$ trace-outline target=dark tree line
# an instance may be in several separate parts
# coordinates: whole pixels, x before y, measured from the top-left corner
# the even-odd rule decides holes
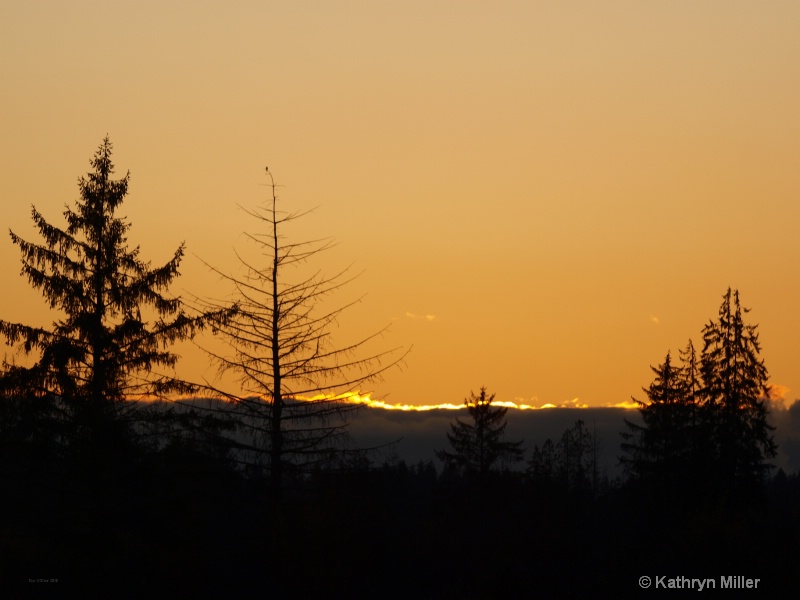
[[[638,401],[642,425],[626,420],[627,431],[623,433],[622,460],[632,478],[666,502],[683,501],[700,496],[721,496],[732,502],[748,501],[760,492],[772,467],[770,462],[776,455],[776,447],[767,417],[768,374],[760,355],[757,326],[744,323],[744,316],[749,310],[741,307],[738,292],[728,289],[719,310],[718,319],[710,321],[703,329],[704,346],[699,357],[690,339],[675,365],[669,352],[662,364],[652,368],[656,378],[645,391],[649,402]]]
[[[535,485],[545,488],[558,487],[565,491],[598,493],[604,476],[600,473],[602,469],[599,459],[599,441],[595,431],[590,432],[583,421],[579,418],[573,426],[565,431],[557,442],[547,439],[541,446],[537,445],[533,448],[526,472]]]

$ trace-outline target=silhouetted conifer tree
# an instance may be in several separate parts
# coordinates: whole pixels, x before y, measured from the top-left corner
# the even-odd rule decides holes
[[[443,462],[447,468],[455,469],[465,474],[486,477],[495,466],[521,461],[523,456],[522,441],[514,442],[503,441],[506,425],[507,408],[491,406],[496,395],[487,396],[486,387],[481,387],[478,397],[473,392],[464,402],[472,421],[466,422],[457,419],[451,425],[451,431],[447,436],[453,451],[440,450],[436,452],[437,458]]]
[[[11,231],[11,239],[22,252],[22,272],[34,288],[41,290],[50,307],[62,315],[48,328],[0,321],[0,331],[9,342],[37,359],[30,368],[4,362],[1,384],[7,394],[46,398],[69,427],[65,432],[68,443],[87,442],[95,449],[125,434],[125,420],[120,418],[134,404],[126,401],[143,395],[158,396],[192,389],[170,373],[178,357],[167,349],[176,341],[192,336],[206,322],[208,315],[189,317],[184,312],[179,298],[166,296],[167,289],[177,276],[184,249],[182,244],[167,263],[155,269],[139,258],[139,246],[130,249],[127,238],[130,225],[115,213],[128,192],[129,174],[118,180],[113,180],[112,145],[106,136],[91,162],[93,171],[79,180],[80,198],[74,208],[65,208],[66,229],[50,224],[33,206],[31,215],[44,243],[29,243]]]
[[[749,311],[740,307],[738,292],[729,288],[724,296],[717,321],[711,321],[703,328],[704,346],[699,361],[691,340],[681,354],[682,366],[673,367],[669,352],[664,363],[652,369],[657,376],[647,389],[648,403],[638,401],[643,422],[639,425],[626,420],[627,431],[623,433],[623,455],[620,460],[633,478],[644,484],[662,499],[669,500],[681,495],[698,497],[708,493],[720,492],[737,501],[748,497],[761,486],[771,466],[768,461],[776,455],[776,448],[767,419],[768,374],[760,355],[757,326],[744,324],[743,315]]]
[[[750,310],[740,306],[739,291],[728,288],[720,307],[717,321],[710,321],[703,329],[704,345],[701,360],[701,370],[703,381],[703,400],[707,415],[711,420],[712,432],[717,454],[717,469],[723,490],[736,497],[761,485],[772,466],[767,462],[775,457],[777,448],[771,432],[774,428],[768,424],[765,400],[769,395],[768,373],[763,361],[759,356],[761,349],[758,338],[757,325],[746,325],[742,317]]]
[[[703,386],[699,360],[692,340],[690,338],[685,348],[679,351],[679,355],[681,362],[680,370],[678,374],[681,388],[682,402],[685,405],[691,407],[692,420],[696,420],[699,417],[698,410],[702,400],[704,388]]]
[[[696,367],[692,345],[689,341],[686,355],[689,363],[679,366],[673,365],[669,351],[663,363],[652,368],[655,378],[648,388],[643,388],[648,398],[648,403],[632,398],[638,405],[642,421],[641,425],[625,420],[628,431],[623,433],[623,455],[620,460],[632,477],[644,482],[662,497],[674,497],[687,481],[699,424],[697,417],[697,396],[694,391]]]

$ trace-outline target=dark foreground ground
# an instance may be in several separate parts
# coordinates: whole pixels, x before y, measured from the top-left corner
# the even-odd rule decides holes
[[[280,501],[272,497],[264,480],[243,478],[217,458],[186,448],[157,453],[66,461],[28,448],[18,455],[5,451],[0,474],[0,598],[44,596],[126,598],[307,598],[315,596],[381,598],[569,598],[646,596],[657,591],[640,589],[639,577],[709,578],[732,575],[761,580],[751,597],[776,597],[794,588],[800,535],[800,480],[780,474],[769,483],[760,499],[735,507],[688,498],[675,506],[626,486],[604,484],[602,488],[577,490],[511,476],[496,476],[482,482],[438,473],[431,464],[370,466],[289,482]],[[659,589],[659,597],[680,592]]]

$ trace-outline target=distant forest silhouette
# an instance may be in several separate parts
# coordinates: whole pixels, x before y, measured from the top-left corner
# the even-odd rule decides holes
[[[800,527],[800,476],[772,466],[778,450],[769,413],[769,386],[756,326],[748,323],[737,289],[726,290],[716,318],[703,326],[701,346],[691,341],[675,355],[668,351],[638,405],[638,418],[621,418],[615,436],[602,436],[574,410],[575,420],[558,435],[535,444],[507,436],[508,408],[493,405],[494,395],[484,387],[471,391],[430,457],[411,463],[393,454],[391,443],[360,448],[347,433],[358,406],[341,400],[342,394],[357,392],[403,360],[404,349],[367,350],[379,334],[343,348],[334,345],[328,329],[351,303],[320,313],[320,300],[337,292],[351,279],[345,270],[335,276],[292,279],[291,265],[313,261],[327,243],[289,242],[280,233],[283,224],[305,215],[281,213],[270,170],[271,199],[252,214],[262,230],[250,236],[267,260],[259,266],[242,259],[246,275],[220,273],[235,292],[231,304],[170,296],[184,252],[182,244],[162,267],[151,267],[127,241],[131,225],[114,214],[128,193],[129,176],[113,180],[112,145],[106,137],[91,162],[93,171],[79,180],[80,199],[64,212],[66,227],[53,226],[34,206],[31,214],[42,241],[34,244],[10,232],[22,258],[22,274],[55,312],[51,328],[0,321],[7,344],[30,358],[24,367],[6,356],[0,374],[0,596],[14,598],[40,592],[40,588],[133,599],[151,595],[200,598],[347,596],[389,598],[595,597],[599,592],[629,596],[639,591],[639,576],[759,578],[762,595],[792,589]],[[230,351],[211,356],[222,370],[238,375],[244,393],[181,379],[172,345],[203,331],[220,336]],[[608,474],[603,456],[620,465],[619,476]]]

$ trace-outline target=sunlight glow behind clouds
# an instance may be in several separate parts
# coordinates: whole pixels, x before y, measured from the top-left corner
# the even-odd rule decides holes
[[[457,410],[466,408],[464,403],[457,404],[449,403],[420,405],[398,404],[391,404],[381,400],[373,400],[370,394],[351,393],[334,396],[317,396],[306,399],[310,401],[335,398],[344,402],[363,405],[369,408],[406,411]],[[555,408],[571,408],[580,409],[589,408],[587,404],[581,403],[578,398],[557,404],[547,403],[538,406],[514,401],[493,400],[492,406],[521,410],[537,410]]]
[[[289,241],[332,237],[342,243],[313,267],[332,274],[351,261],[366,273],[353,290],[370,296],[342,320],[337,336],[395,320],[386,344],[414,348],[402,372],[389,373],[377,389],[405,403],[454,402],[485,380],[500,397],[582,398],[590,406],[615,405],[651,381],[650,366],[698,335],[728,285],[739,288],[762,332],[763,358],[773,378],[796,390],[799,385],[795,347],[800,334],[797,231],[800,227],[798,80],[800,3],[661,3],[577,2],[573,3],[377,2],[198,3],[191,7],[149,0],[101,5],[46,1],[0,3],[3,97],[0,154],[7,175],[0,179],[0,222],[33,242],[29,208],[32,203],[56,226],[103,134],[110,134],[118,176],[132,172],[131,192],[123,208],[132,225],[130,242],[157,264],[185,239],[188,251],[175,294],[215,295],[220,285],[193,256],[212,258],[224,272],[237,264],[229,252],[254,225],[235,208],[262,202],[264,164],[275,173],[286,208],[320,210],[286,234]],[[0,246],[0,319],[50,324],[53,315],[19,275],[19,256],[6,237]],[[209,373],[207,357],[189,347],[178,366],[180,376],[197,381]]]
[[[791,399],[787,398],[790,388],[784,385],[770,383],[767,398],[768,403],[774,408],[780,410],[788,410],[792,405],[800,400],[799,398]]]

